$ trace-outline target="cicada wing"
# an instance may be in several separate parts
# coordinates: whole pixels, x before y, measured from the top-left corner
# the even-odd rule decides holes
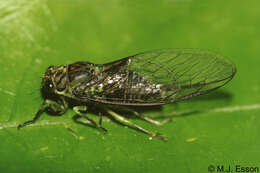
[[[157,84],[162,84],[162,94],[160,102],[165,103],[175,102],[181,100],[185,99],[202,94],[206,93],[222,86],[232,79],[236,72],[235,66],[228,60],[214,53],[208,51],[204,51],[197,49],[172,49],[168,50],[163,50],[144,53],[139,54],[131,58],[130,70],[135,71],[141,76],[145,76],[147,80]],[[150,100],[150,102],[158,102],[158,100]]]
[[[171,49],[167,50],[162,50],[143,53],[118,60],[104,65],[103,79],[97,85],[103,82],[104,86],[101,92],[92,96],[85,96],[90,100],[112,104],[135,105],[157,105],[169,103],[191,98],[191,97],[206,93],[222,86],[232,79],[236,72],[235,66],[229,61],[220,56],[210,52],[193,49]]]

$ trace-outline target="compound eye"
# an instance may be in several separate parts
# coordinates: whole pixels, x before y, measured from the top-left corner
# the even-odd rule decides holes
[[[52,92],[53,88],[54,88],[54,84],[49,80],[47,80],[44,85],[45,87],[44,86],[45,90],[45,91]]]

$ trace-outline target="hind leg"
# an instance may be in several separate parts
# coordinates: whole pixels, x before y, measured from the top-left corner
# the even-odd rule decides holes
[[[105,110],[117,121],[122,124],[131,128],[135,129],[151,136],[151,137],[155,137],[164,141],[165,143],[167,140],[167,139],[160,135],[160,134],[149,131],[140,126],[139,126],[128,120],[122,116],[109,109]]]

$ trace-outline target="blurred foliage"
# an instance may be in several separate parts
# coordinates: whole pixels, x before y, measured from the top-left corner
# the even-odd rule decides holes
[[[259,133],[260,111],[259,44],[260,46],[259,32],[260,20],[259,1],[253,0],[249,2],[236,1],[174,0],[129,1],[109,0],[90,1],[76,0],[0,0],[0,140],[0,171],[5,172],[63,172],[182,172],[208,172],[208,165],[221,165],[234,167],[236,165],[260,167],[260,137]],[[149,140],[147,135],[123,127],[105,118],[103,125],[110,131],[106,135],[95,129],[76,124],[72,120],[74,113],[70,110],[64,115],[59,117],[43,115],[36,124],[17,131],[16,127],[18,123],[31,119],[42,101],[40,94],[41,77],[49,65],[57,65],[66,64],[79,60],[84,60],[97,63],[104,63],[137,53],[162,48],[199,48],[212,50],[228,57],[236,64],[238,72],[234,79],[225,87],[211,94],[182,102],[145,110],[145,114],[153,116],[176,116],[175,121],[160,127],[156,127],[139,120],[132,120],[148,129],[167,135],[169,141],[165,143],[157,139]],[[96,118],[95,113],[90,116]]]

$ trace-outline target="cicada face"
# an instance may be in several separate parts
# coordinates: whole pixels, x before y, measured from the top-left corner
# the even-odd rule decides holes
[[[64,91],[67,87],[66,67],[67,66],[61,66],[57,67],[51,66],[49,67],[48,67],[46,71],[42,80],[42,91],[45,93],[51,94],[55,94],[55,93]]]

